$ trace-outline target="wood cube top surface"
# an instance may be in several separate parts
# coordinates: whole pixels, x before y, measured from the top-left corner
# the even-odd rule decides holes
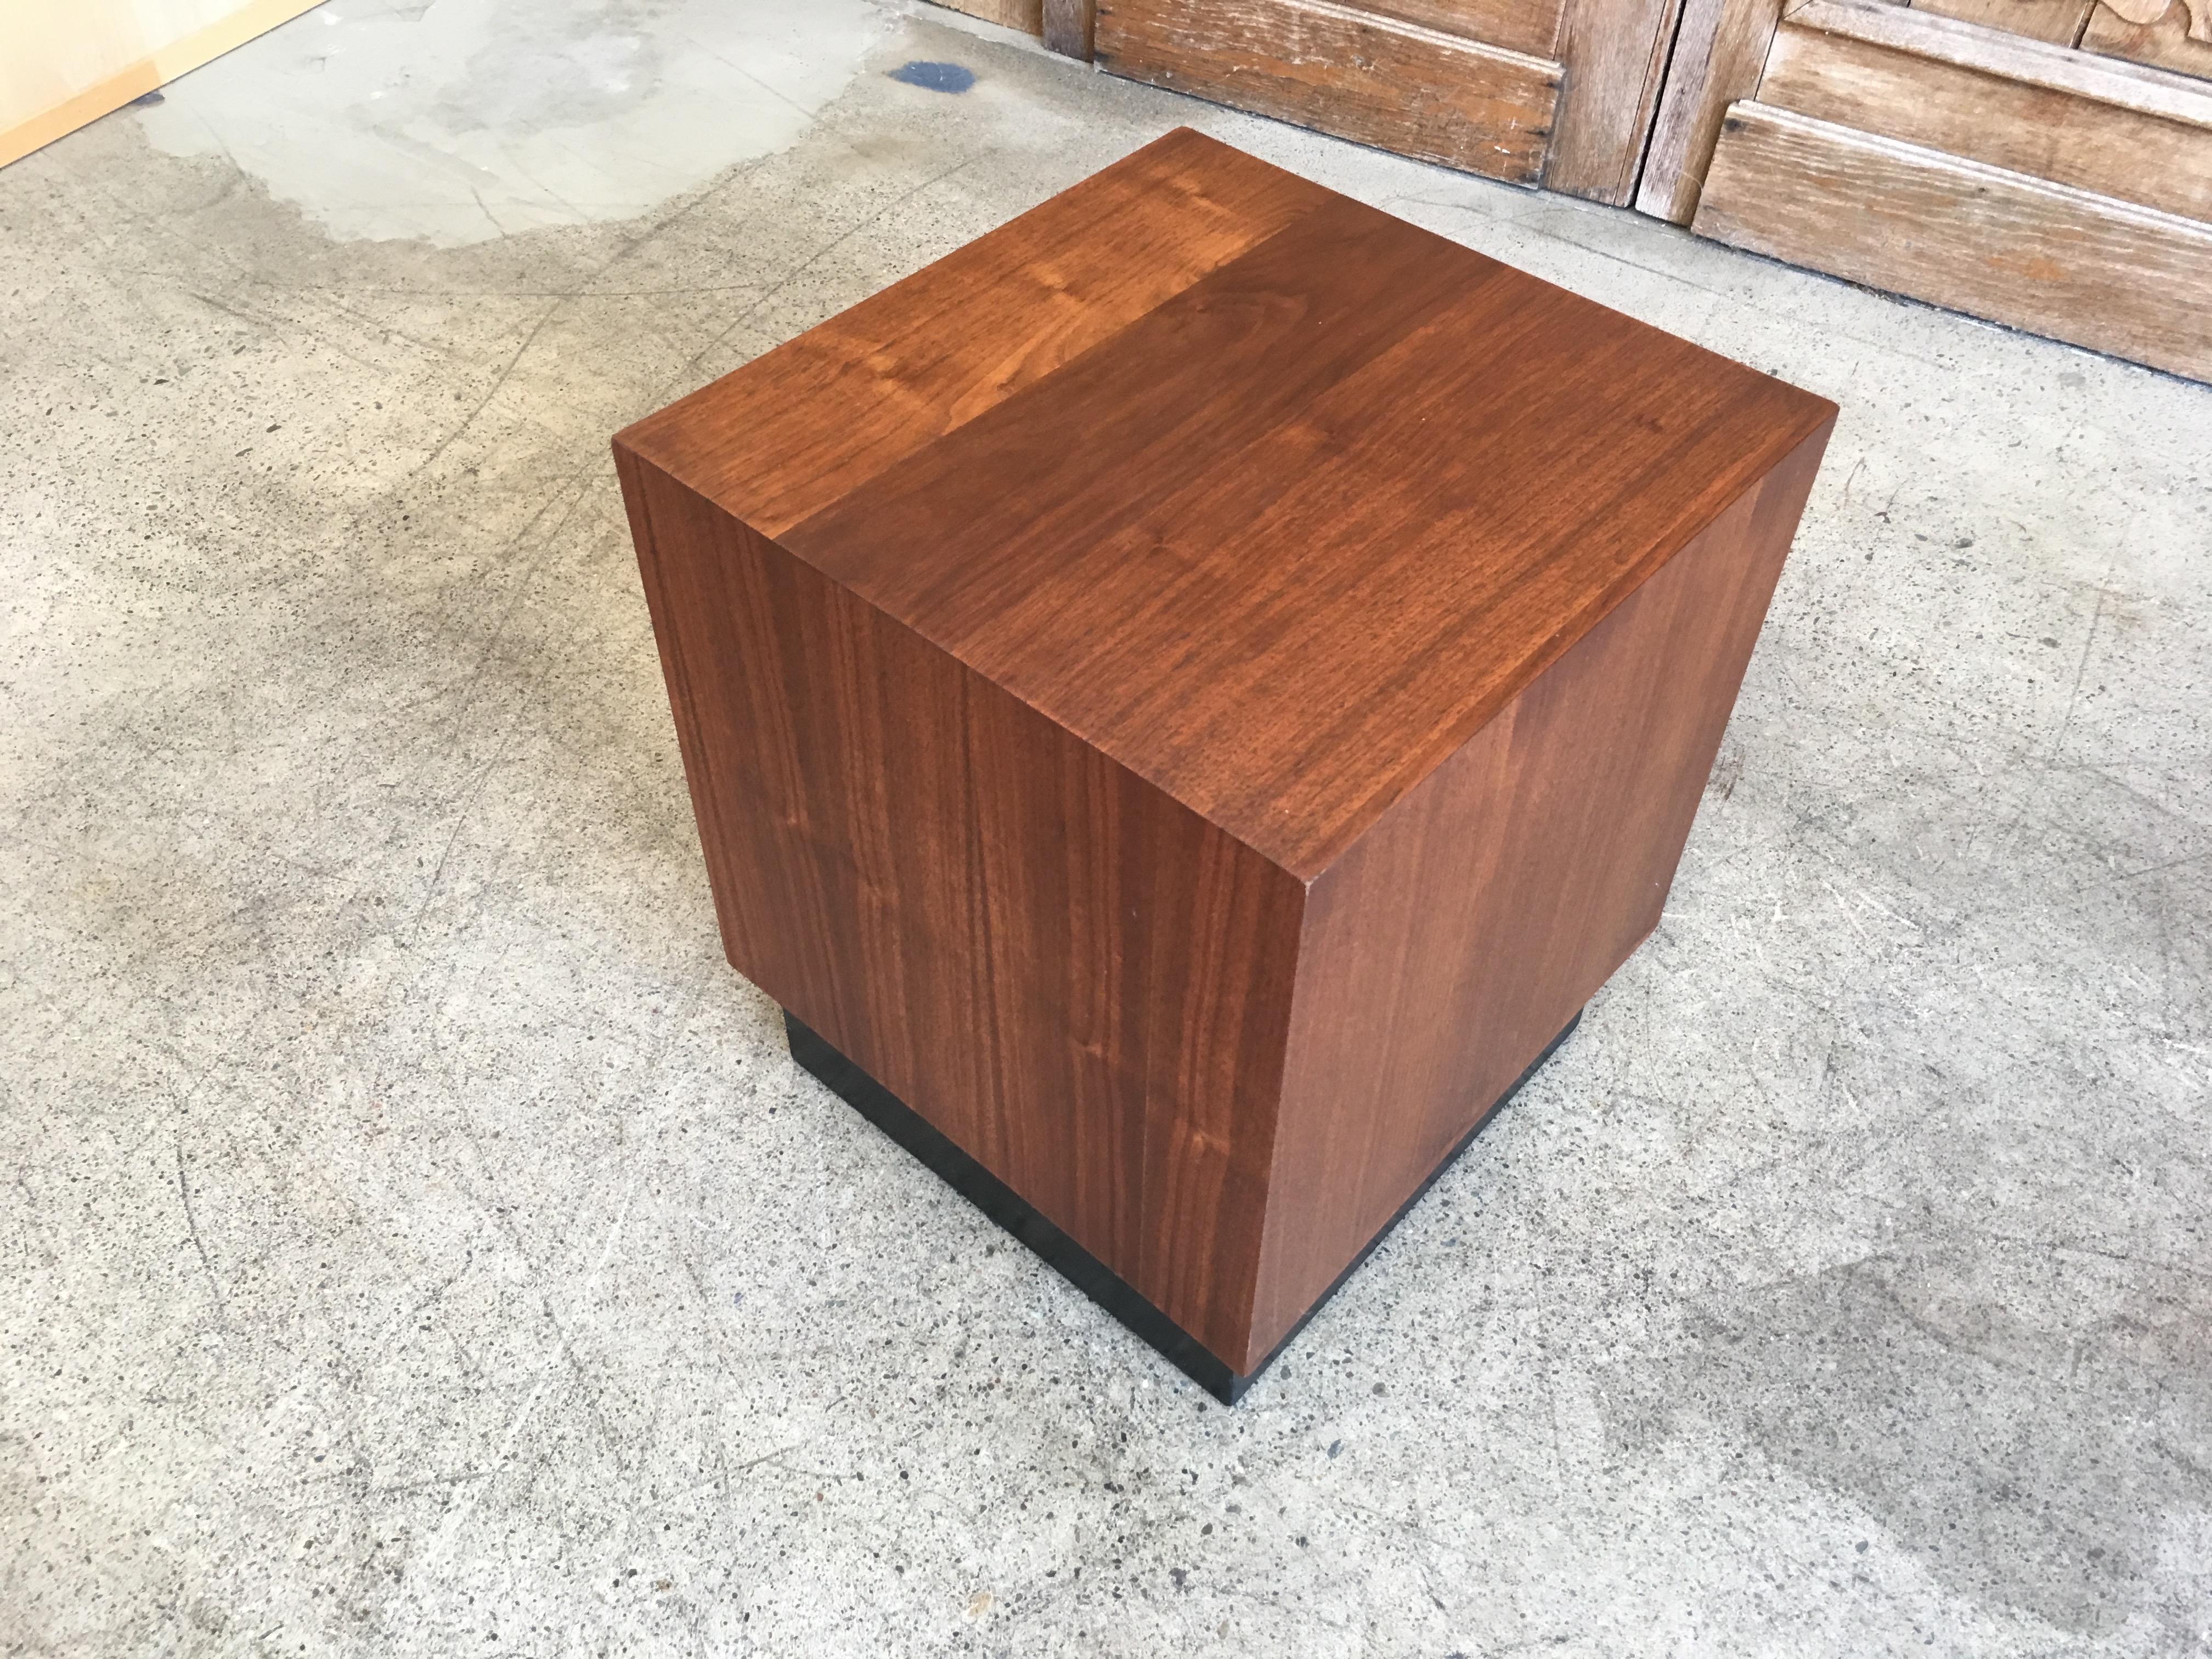
[[[628,429],[617,441],[1303,879],[1316,878],[1392,805],[1834,412],[1834,405],[1184,129],[1170,134],[959,251]]]

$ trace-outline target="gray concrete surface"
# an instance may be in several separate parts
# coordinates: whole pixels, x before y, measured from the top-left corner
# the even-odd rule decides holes
[[[2212,391],[1737,256],[1636,217],[1510,191],[1118,83],[992,33],[890,9],[724,7],[685,3],[334,5],[0,173],[0,1650],[10,1655],[2175,1655],[2212,1647]],[[789,1064],[770,1006],[722,964],[605,440],[617,428],[1183,121],[1837,398],[1845,410],[1661,931],[1595,1002],[1578,1036],[1235,1413],[1210,1405]],[[645,107],[705,50],[731,58],[730,119]],[[958,96],[887,78],[914,58],[971,67]],[[386,67],[301,89],[358,45]]]

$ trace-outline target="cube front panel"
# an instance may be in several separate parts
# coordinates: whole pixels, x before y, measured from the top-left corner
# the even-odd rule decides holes
[[[729,961],[1218,1354],[1244,1352],[1304,894],[1297,881],[657,471],[624,461],[639,546]]]

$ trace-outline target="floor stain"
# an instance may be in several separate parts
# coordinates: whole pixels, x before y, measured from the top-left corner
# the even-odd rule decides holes
[[[969,90],[976,82],[973,71],[959,64],[915,59],[890,72],[889,78],[902,83],[943,93],[961,94]]]

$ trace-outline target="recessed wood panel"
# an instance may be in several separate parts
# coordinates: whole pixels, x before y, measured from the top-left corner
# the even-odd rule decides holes
[[[1816,0],[1792,15],[1778,33],[1759,89],[1758,102],[2172,213],[2212,219],[2212,91],[2074,52],[1993,35],[1988,31],[1900,12],[1896,8]]]
[[[1043,34],[1043,0],[933,0],[933,3],[975,18],[1032,35]]]
[[[1638,210],[1676,223],[1689,224],[1697,211],[1698,198],[1729,104],[1755,94],[1784,7],[1782,0],[1685,0],[1635,199]]]
[[[1914,10],[1931,15],[1938,15],[2006,33],[2018,37],[2069,47],[2076,42],[2094,0],[1911,0]]]
[[[1698,233],[1777,258],[2201,379],[2212,378],[2212,228],[2201,222],[1757,104],[1731,106],[1693,225]]]
[[[1557,55],[1563,9],[1562,0],[1363,0],[1358,9],[1423,27],[1472,41],[1548,60]]]
[[[1558,63],[1324,0],[1103,0],[1097,9],[1097,60],[1112,73],[1262,113],[1415,157],[1514,182],[1535,184],[1541,173],[1562,76]]]

